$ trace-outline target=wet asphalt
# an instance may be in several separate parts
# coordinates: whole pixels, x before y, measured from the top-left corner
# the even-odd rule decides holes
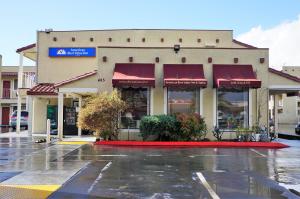
[[[300,198],[288,189],[299,189],[300,183],[300,141],[290,141],[286,143],[293,147],[278,150],[257,148],[253,149],[211,148],[166,148],[118,147],[85,145],[81,146],[36,144],[31,142],[30,138],[0,138],[0,184],[20,184],[24,183],[39,184],[62,184],[61,188],[48,197],[51,198],[151,198],[155,199],[166,198],[276,198]]]
[[[56,192],[49,198],[158,198],[261,198],[300,198],[280,184],[295,185],[300,185],[300,147],[293,147],[285,149],[276,150],[266,149],[246,149],[182,148],[140,148],[97,146],[86,145],[61,158],[65,161],[89,161],[90,163],[75,175]],[[216,195],[211,194],[206,185],[207,182]],[[204,180],[199,178],[199,175],[204,177]]]

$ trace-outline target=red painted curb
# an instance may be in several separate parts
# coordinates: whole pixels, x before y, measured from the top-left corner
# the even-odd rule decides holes
[[[285,148],[290,146],[277,142],[201,142],[203,141],[195,142],[170,142],[148,141],[99,141],[94,143],[96,145],[101,145],[118,146],[139,147],[189,147],[210,148],[234,148],[232,147],[239,148],[251,148],[255,147],[268,148]]]

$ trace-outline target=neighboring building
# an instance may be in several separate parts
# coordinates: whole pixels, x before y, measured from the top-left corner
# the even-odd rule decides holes
[[[288,96],[285,94],[282,95],[281,105],[282,109],[280,110],[279,119],[279,124],[291,124],[295,125],[299,122],[300,116],[300,100],[299,93],[296,95]],[[283,66],[282,71],[283,72],[295,77],[300,78],[300,66]]]
[[[294,76],[282,71],[275,70],[270,68],[269,71],[269,83],[270,81],[269,90],[270,95],[269,108],[269,118],[272,123],[275,127],[276,132],[282,131],[286,131],[293,134],[295,125],[298,121],[299,116],[298,115],[298,97],[300,89],[299,87],[300,83],[300,78]]]
[[[1,82],[0,89],[1,96],[0,105],[1,108],[0,115],[1,126],[8,126],[9,124],[9,119],[13,111],[17,110],[17,102],[18,80],[18,71],[19,67],[17,66],[4,66],[0,65],[0,70],[1,74],[0,81]],[[30,88],[33,86],[35,79],[34,81],[35,75],[35,67],[31,66],[25,66],[24,68],[23,79],[23,85],[26,85],[26,87]],[[22,99],[22,110],[26,110],[26,98]]]
[[[234,40],[232,30],[138,30],[52,31],[53,30],[37,31],[37,43],[16,50],[20,54],[37,61],[37,85],[28,91],[30,124],[29,131],[33,133],[46,133],[46,118],[51,119],[51,123],[57,124],[60,139],[63,135],[81,135],[82,131],[76,127],[77,113],[86,98],[92,93],[107,91],[111,91],[115,88],[120,90],[129,107],[121,116],[121,139],[128,139],[128,131],[131,139],[140,139],[138,132],[140,120],[144,115],[163,114],[171,114],[177,112],[197,112],[205,118],[209,132],[208,137],[213,138],[211,131],[216,126],[226,131],[224,137],[235,138],[235,128],[240,127],[251,127],[258,124],[268,126],[269,122],[268,101],[270,90],[276,94],[278,90],[285,93],[278,79],[288,87],[292,84],[299,87],[299,83],[288,80],[274,73],[270,73],[269,64],[269,50],[265,48],[259,48]]]

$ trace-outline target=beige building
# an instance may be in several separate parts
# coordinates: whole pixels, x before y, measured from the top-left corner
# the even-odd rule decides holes
[[[269,120],[268,104],[269,100],[269,90],[276,94],[282,88],[277,86],[285,86],[285,80],[289,86],[288,79],[276,81],[282,77],[269,71],[269,52],[267,48],[256,48],[233,39],[233,30],[137,30],[56,31],[49,30],[37,32],[37,43],[17,50],[21,55],[27,57],[26,52],[34,52],[27,55],[37,61],[37,85],[28,91],[29,101],[30,133],[46,133],[46,118],[51,119],[54,127],[56,123],[60,139],[64,135],[82,135],[82,130],[76,127],[77,112],[84,103],[84,99],[92,93],[111,91],[115,88],[120,90],[123,98],[128,103],[128,109],[121,114],[120,131],[120,139],[128,139],[140,139],[138,129],[140,120],[144,115],[163,114],[171,114],[177,112],[196,112],[204,117],[208,127],[209,133],[207,137],[213,138],[211,131],[216,126],[226,131],[225,137],[234,138],[236,127],[251,127],[257,124],[268,126]],[[299,89],[299,83],[292,82],[294,88]]]
[[[279,120],[278,118],[279,125],[292,125],[293,127],[299,122],[300,116],[300,99],[298,93],[295,95],[289,95],[283,94],[280,103],[281,109],[279,115],[278,114]],[[283,72],[295,77],[296,78],[300,78],[300,67],[298,66],[283,66],[282,71]]]
[[[2,66],[2,60],[0,60],[0,70],[1,74],[0,81],[1,82],[0,89],[1,96],[0,105],[1,110],[0,112],[0,116],[1,126],[4,127],[8,127],[9,125],[9,119],[13,112],[17,110],[17,105],[18,97],[17,99],[18,83],[18,76],[19,66]],[[24,67],[23,76],[23,83],[24,87],[26,87],[30,88],[34,85],[35,79],[35,67],[31,66],[26,66]],[[22,110],[26,110],[26,98],[23,98],[21,104],[21,108]],[[1,56],[0,59],[2,58]]]

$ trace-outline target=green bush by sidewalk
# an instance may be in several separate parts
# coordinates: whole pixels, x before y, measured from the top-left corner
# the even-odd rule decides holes
[[[188,141],[201,140],[205,138],[207,131],[206,125],[204,119],[198,114],[190,114],[180,113],[173,115],[160,115],[146,116],[142,118],[140,126],[140,133],[144,140],[146,140],[151,137],[156,140],[163,141]]]

